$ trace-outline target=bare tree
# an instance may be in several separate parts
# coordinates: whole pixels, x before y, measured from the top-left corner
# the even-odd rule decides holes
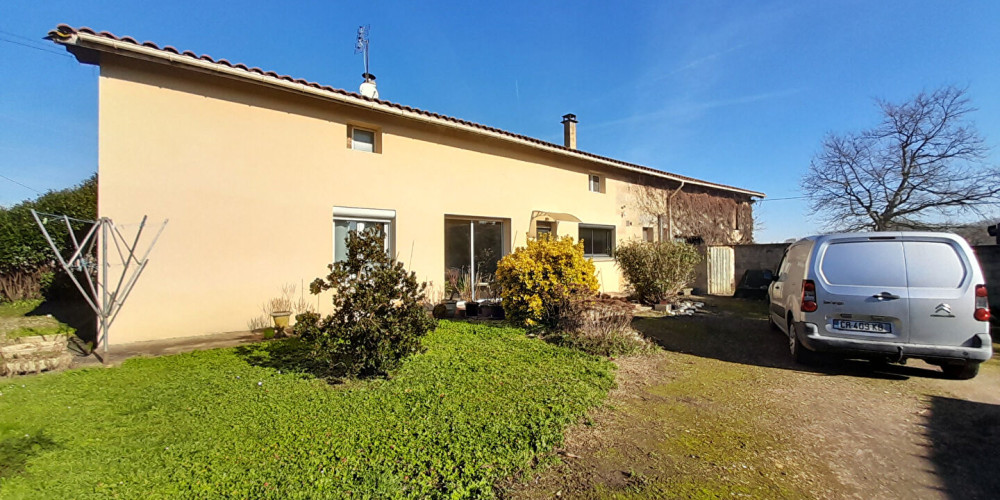
[[[820,214],[831,228],[839,230],[883,230],[933,228],[935,221],[958,215],[983,214],[979,208],[1000,201],[1000,170],[984,163],[989,150],[967,117],[972,111],[965,90],[949,86],[930,93],[924,92],[901,104],[877,101],[884,118],[877,127],[862,132],[827,136],[823,143],[823,150],[812,160],[808,175],[801,180],[802,190],[809,198],[813,211]]]

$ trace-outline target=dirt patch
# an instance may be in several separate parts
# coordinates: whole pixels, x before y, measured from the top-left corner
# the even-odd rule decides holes
[[[665,349],[657,355],[619,359],[618,386],[609,396],[607,405],[591,413],[589,420],[570,429],[555,465],[528,481],[508,486],[504,493],[511,498],[549,498],[556,496],[579,498],[727,498],[738,496],[761,498],[989,498],[1000,488],[1000,479],[993,473],[1000,464],[1000,377],[1000,365],[995,360],[984,365],[978,378],[966,382],[942,379],[939,369],[916,361],[907,366],[877,365],[862,361],[828,360],[807,368],[791,362],[783,336],[768,329],[761,302],[709,299],[705,312],[686,318],[640,318],[634,326]]]

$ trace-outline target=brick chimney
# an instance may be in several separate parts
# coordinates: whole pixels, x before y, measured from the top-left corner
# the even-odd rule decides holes
[[[563,116],[562,124],[564,125],[564,146],[571,149],[577,149],[577,140],[576,125],[578,122],[576,116],[573,114],[567,114]]]

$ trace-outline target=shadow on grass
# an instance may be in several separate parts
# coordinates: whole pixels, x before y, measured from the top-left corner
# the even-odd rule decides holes
[[[995,474],[1000,468],[1000,411],[1000,405],[982,403],[937,396],[931,397],[931,412],[925,424],[927,435],[932,445],[928,457],[943,485],[944,494],[953,499],[979,499],[996,498],[1000,488],[1000,475]]]
[[[315,360],[311,355],[311,347],[300,339],[294,338],[280,339],[236,347],[234,352],[250,365],[275,369],[288,373],[300,373],[324,380],[332,384],[340,384],[347,372],[342,368],[332,367],[328,364]]]
[[[43,316],[50,315],[58,321],[67,325],[77,331],[75,335],[85,343],[95,343],[97,336],[97,318],[95,313],[87,304],[81,296],[74,299],[64,299],[57,301],[45,301],[25,315],[28,316]]]
[[[29,459],[36,455],[52,449],[58,448],[58,444],[41,432],[36,435],[26,435],[7,438],[0,442],[0,478],[7,478],[24,473]]]
[[[636,318],[632,327],[668,351],[683,353],[730,362],[826,375],[840,375],[886,379],[905,380],[911,377],[944,378],[940,371],[910,366],[870,362],[865,360],[850,359],[829,355],[822,355],[814,362],[806,366],[793,361],[788,350],[788,339],[783,333],[769,328],[766,316],[756,309],[766,308],[766,303],[728,298],[712,297],[705,300],[707,307],[693,316],[684,316],[653,318]]]

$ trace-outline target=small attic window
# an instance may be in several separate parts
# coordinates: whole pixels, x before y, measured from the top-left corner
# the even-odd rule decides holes
[[[374,130],[351,126],[350,129],[350,147],[355,150],[373,153],[378,152],[377,143],[377,132]]]
[[[592,174],[589,177],[589,191],[599,193],[603,191],[601,191],[601,176]]]

